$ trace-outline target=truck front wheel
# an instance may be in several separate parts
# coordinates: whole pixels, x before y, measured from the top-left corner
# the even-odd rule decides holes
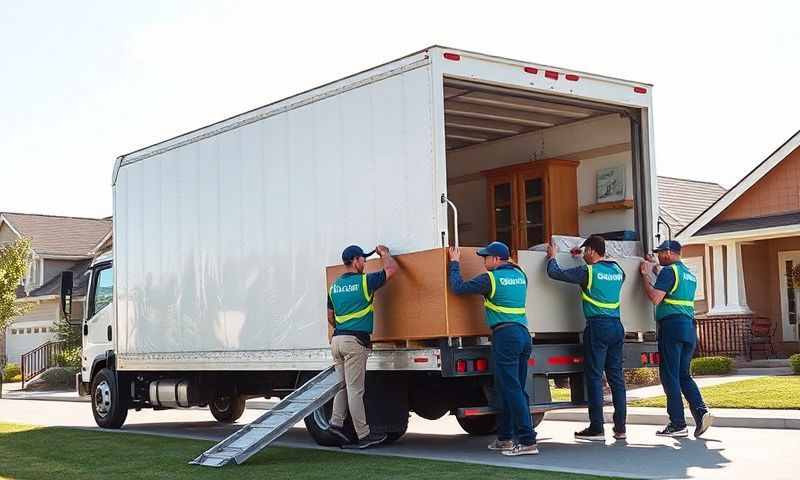
[[[209,405],[209,409],[216,420],[221,423],[234,423],[244,414],[246,399],[240,395],[233,395],[235,396],[220,397],[212,401]]]
[[[91,386],[92,406],[93,414],[96,422],[101,428],[118,429],[124,424],[128,413],[127,388],[121,388],[117,381],[117,377],[111,369],[103,368],[94,376]]]

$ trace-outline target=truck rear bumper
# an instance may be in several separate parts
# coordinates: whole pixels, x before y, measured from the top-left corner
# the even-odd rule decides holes
[[[530,414],[538,414],[553,410],[587,407],[587,404],[583,402],[549,402],[551,403],[536,404],[530,405]],[[461,418],[486,415],[493,415],[498,413],[498,410],[490,406],[483,406],[481,407],[472,407],[458,408],[453,412],[456,417]]]

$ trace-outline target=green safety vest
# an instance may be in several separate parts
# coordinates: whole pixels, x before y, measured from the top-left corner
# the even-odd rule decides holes
[[[660,320],[673,315],[682,315],[694,318],[694,301],[697,284],[696,276],[681,262],[677,262],[664,268],[672,268],[675,278],[675,283],[671,290],[667,292],[662,302],[657,305],[656,310],[656,319]]]
[[[484,301],[486,322],[490,328],[498,324],[512,322],[527,325],[526,311],[525,307],[527,288],[527,278],[524,272],[516,266],[512,268],[499,268],[488,272],[491,284],[491,291]]]
[[[623,270],[617,263],[604,261],[591,265],[587,265],[588,271],[588,278],[586,287],[581,292],[583,310],[585,318],[602,317],[620,318],[620,299],[622,286],[625,278]]]
[[[368,291],[366,274],[352,274],[342,276],[335,280],[329,289],[329,295],[335,311],[336,329],[372,333],[373,331],[374,313],[374,307],[373,303],[374,295],[370,295]]]

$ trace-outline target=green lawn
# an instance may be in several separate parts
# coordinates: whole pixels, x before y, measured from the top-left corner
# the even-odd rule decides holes
[[[708,387],[700,389],[704,400],[710,407],[721,408],[772,409],[800,409],[800,376],[779,376],[777,377],[768,377],[746,380]],[[666,407],[666,397],[660,396],[629,402],[630,406],[655,407]]]
[[[210,446],[211,442],[111,432],[95,432],[63,428],[42,428],[0,423],[0,479],[33,479],[82,480],[118,478],[175,479],[276,479],[289,478],[293,480],[347,478],[387,479],[392,478],[417,479],[476,479],[497,478],[512,479],[599,479],[603,477],[536,471],[456,463],[381,456],[358,455],[337,451],[272,447],[251,458],[249,462],[241,466],[230,466],[219,469],[187,465],[188,461]]]

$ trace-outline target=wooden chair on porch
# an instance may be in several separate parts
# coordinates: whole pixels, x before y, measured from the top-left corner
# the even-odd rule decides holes
[[[760,350],[764,352],[765,358],[770,358],[770,356],[774,356],[775,352],[772,342],[772,338],[776,328],[775,323],[768,318],[762,317],[757,317],[752,319],[748,350],[749,359],[753,360],[753,349],[757,347]]]

